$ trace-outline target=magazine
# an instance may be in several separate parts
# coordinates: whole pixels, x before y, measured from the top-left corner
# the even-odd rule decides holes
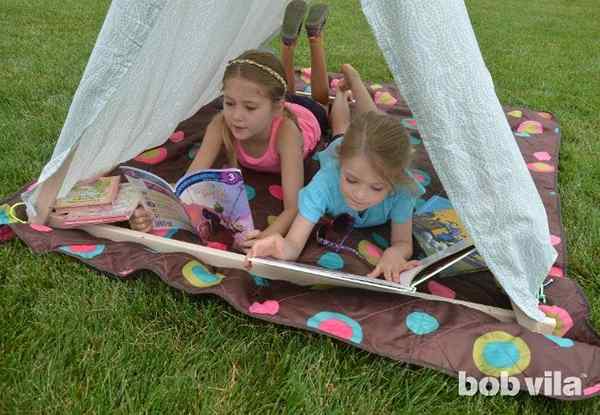
[[[460,221],[456,211],[447,203],[443,203],[441,197],[435,196],[423,205],[416,213],[413,217],[413,235],[427,257],[433,255],[469,238],[464,226]],[[485,262],[481,256],[474,250],[472,253],[466,256],[460,261],[455,262],[440,272],[441,276],[451,276],[488,269]]]
[[[153,173],[133,167],[123,166],[120,169],[125,178],[141,192],[141,205],[152,214],[153,229],[181,229],[193,232],[205,243],[217,239],[219,234],[229,238],[227,245],[237,242],[248,232],[254,229],[252,216],[241,171],[235,168],[202,170],[185,175],[173,185]]]

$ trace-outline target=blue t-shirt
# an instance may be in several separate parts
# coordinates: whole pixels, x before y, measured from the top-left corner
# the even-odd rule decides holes
[[[381,202],[360,213],[348,207],[340,190],[340,169],[336,154],[336,147],[341,143],[343,136],[333,142],[323,151],[317,154],[321,167],[307,186],[300,190],[299,197],[299,213],[311,223],[317,223],[321,217],[327,214],[335,217],[344,213],[350,214],[354,219],[354,227],[368,227],[382,224],[391,219],[395,223],[404,223],[411,218],[417,198],[424,193],[424,188],[414,179],[414,190],[409,186],[398,186]]]

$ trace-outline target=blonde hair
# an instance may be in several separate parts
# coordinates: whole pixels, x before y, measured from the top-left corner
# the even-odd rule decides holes
[[[413,187],[414,182],[407,173],[407,169],[411,163],[413,151],[408,134],[398,119],[392,116],[374,111],[370,111],[354,117],[344,136],[343,140],[338,149],[338,157],[340,162],[361,155],[365,156],[377,174],[387,182],[392,188],[404,184]]]
[[[228,63],[226,67],[222,82],[223,88],[227,80],[235,78],[240,78],[255,83],[263,88],[267,95],[273,103],[285,100],[286,89],[285,72],[282,63],[276,56],[269,52],[256,50],[248,50]],[[221,114],[222,132],[222,136],[228,160],[231,166],[237,167],[238,163],[233,142],[233,137]],[[289,118],[297,125],[296,116],[284,107],[284,115]]]

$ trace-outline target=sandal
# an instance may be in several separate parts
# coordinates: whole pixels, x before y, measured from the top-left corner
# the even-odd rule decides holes
[[[287,46],[292,46],[297,39],[302,27],[302,22],[305,15],[307,6],[304,0],[292,0],[286,7],[281,30],[281,38],[283,43]]]
[[[309,38],[319,37],[326,22],[328,13],[328,5],[320,3],[311,5],[305,23],[307,34]]]

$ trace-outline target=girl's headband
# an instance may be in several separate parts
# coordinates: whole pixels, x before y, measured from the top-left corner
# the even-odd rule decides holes
[[[284,91],[284,96],[287,89],[287,84],[285,80],[281,75],[271,68],[267,66],[254,61],[249,59],[235,59],[228,62],[227,67],[236,64],[248,64],[257,67],[273,76],[276,80],[282,84]]]

